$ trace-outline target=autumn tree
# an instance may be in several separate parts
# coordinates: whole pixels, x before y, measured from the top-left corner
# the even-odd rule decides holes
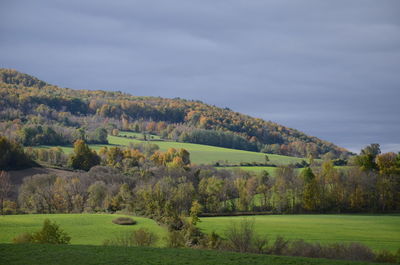
[[[95,151],[92,151],[86,143],[82,140],[77,140],[74,144],[74,153],[70,155],[69,161],[69,165],[73,168],[75,169],[79,169],[87,171],[92,167],[100,164],[100,158]]]
[[[0,136],[0,170],[20,169],[32,166],[32,162],[26,155],[21,145],[14,141],[9,141],[5,136]]]
[[[319,205],[318,196],[319,191],[318,188],[318,184],[315,176],[313,172],[310,167],[304,168],[301,174],[304,181],[303,201],[303,205],[304,209],[311,211],[316,211]]]
[[[380,146],[379,144],[372,144],[362,149],[360,155],[356,157],[356,162],[359,167],[364,171],[376,170],[377,169],[377,165],[375,160],[377,156],[381,153]]]
[[[0,171],[0,214],[3,215],[4,204],[4,200],[9,196],[12,189],[12,184],[8,173],[4,171]]]

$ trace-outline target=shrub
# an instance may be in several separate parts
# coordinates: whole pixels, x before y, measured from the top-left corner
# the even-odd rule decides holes
[[[33,242],[36,243],[60,244],[69,244],[71,239],[71,237],[59,227],[59,225],[54,222],[52,222],[48,219],[45,219],[44,222],[42,229],[32,235],[33,237]]]
[[[267,252],[270,254],[279,255],[283,255],[283,253],[287,251],[289,243],[289,241],[284,239],[282,236],[277,236],[272,246],[268,248]]]
[[[397,258],[399,258],[394,254],[386,250],[380,250],[376,255],[375,260],[376,262],[395,263],[397,262]]]
[[[226,233],[226,235],[228,242],[229,246],[235,251],[242,252],[249,252],[251,245],[251,241],[254,231],[254,224],[253,222],[249,222],[247,219],[243,219],[239,224],[237,223],[232,223],[228,229]]]
[[[131,218],[127,217],[119,217],[114,219],[111,221],[115,224],[122,225],[133,225],[137,224],[137,222]]]
[[[213,231],[211,234],[207,235],[206,240],[206,244],[204,245],[208,248],[213,249],[219,249],[222,243],[222,239],[218,234]]]
[[[52,223],[49,219],[45,219],[42,229],[32,234],[28,233],[23,233],[17,236],[13,239],[13,243],[18,243],[16,244],[25,243],[31,243],[54,244],[69,244],[71,238],[61,229],[60,229],[59,225],[54,222]]]
[[[252,252],[261,253],[266,246],[267,240],[260,237],[255,234],[254,225],[254,220],[243,219],[238,223],[232,223],[228,228],[226,232],[227,244],[228,249],[239,252]]]
[[[155,245],[158,240],[158,236],[154,233],[150,231],[146,228],[141,228],[137,230],[129,233],[123,233],[113,239],[104,240],[103,245],[110,246],[123,246],[127,247],[136,246],[151,246]]]
[[[281,254],[291,256],[298,256],[314,258],[343,259],[341,260],[368,261],[373,261],[375,256],[371,249],[361,244],[357,243],[344,244],[342,243],[337,243],[325,245],[322,245],[318,243],[309,243],[302,240],[297,240],[289,243],[281,252]],[[278,254],[278,252],[271,251],[271,254]]]
[[[158,240],[158,236],[154,233],[145,228],[141,228],[133,232],[132,237],[134,245],[139,246],[151,246],[155,244]]]
[[[185,246],[185,239],[184,232],[182,231],[177,230],[174,230],[170,231],[165,239],[167,244],[167,247],[172,248],[180,248]]]
[[[13,238],[12,242],[16,244],[32,243],[33,241],[33,239],[32,234],[26,232],[24,233],[23,233]]]

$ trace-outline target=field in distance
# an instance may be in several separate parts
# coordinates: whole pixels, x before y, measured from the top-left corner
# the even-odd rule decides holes
[[[254,219],[255,229],[258,234],[267,236],[270,240],[274,240],[276,236],[280,235],[287,239],[303,239],[309,242],[331,243],[340,242],[344,243],[357,242],[364,244],[375,250],[385,249],[396,252],[400,247],[400,215],[344,215],[268,215],[249,217],[213,217],[201,218],[201,222],[197,225],[205,232],[210,233],[214,231],[219,234],[223,234],[227,227],[234,221],[239,221],[245,218]]]
[[[265,154],[257,152],[246,151],[226,148],[204,145],[198,144],[164,141],[155,141],[151,143],[157,144],[160,148],[161,151],[165,151],[169,148],[176,148],[174,149],[184,148],[190,152],[192,162],[198,164],[213,164],[219,161],[229,164],[238,164],[241,162],[250,162],[265,163]],[[143,143],[144,141],[122,137],[109,135],[108,137],[109,145],[97,144],[99,145],[90,145],[91,149],[98,150],[104,146],[112,147],[113,146],[127,146],[131,143]],[[285,165],[298,162],[300,163],[304,158],[300,158],[280,155],[271,154],[267,154],[269,159],[269,163],[279,165]],[[73,148],[70,146],[60,146],[66,154],[71,153]],[[41,146],[48,148],[49,146]]]

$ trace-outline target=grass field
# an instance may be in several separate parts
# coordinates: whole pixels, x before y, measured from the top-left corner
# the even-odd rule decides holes
[[[163,141],[154,141],[155,144],[159,145],[161,151],[165,151],[172,147],[177,149],[184,148],[190,152],[192,162],[198,164],[212,164],[219,161],[231,164],[238,164],[241,162],[257,162],[261,163],[265,162],[265,154],[257,152],[253,152],[219,147],[205,145],[186,143]],[[144,141],[122,137],[112,136],[108,136],[109,145],[90,145],[91,149],[98,150],[104,146],[127,146],[131,143],[140,143]],[[304,159],[301,158],[286,156],[272,154],[268,154],[269,159],[269,163],[280,165],[285,165],[302,161]],[[72,152],[72,147],[68,146],[60,146],[66,154]],[[48,148],[51,146],[41,146],[41,148]]]
[[[123,136],[134,137],[139,139],[143,139],[143,133],[132,132],[126,131],[121,131],[120,133],[119,131],[119,136]],[[161,139],[161,137],[157,135],[149,134],[146,133],[146,137],[150,138],[148,139],[153,139],[157,140]]]
[[[58,223],[71,237],[71,244],[90,245],[101,245],[104,240],[113,238],[120,233],[134,230],[140,228],[147,228],[156,233],[160,236],[159,245],[163,244],[162,238],[166,235],[166,229],[159,226],[151,219],[139,217],[131,217],[138,222],[133,226],[124,226],[113,224],[112,221],[115,218],[124,215],[106,214],[30,214],[28,215],[18,215],[0,216],[0,243],[11,243],[15,236],[24,232],[31,232],[39,230],[43,224],[43,220],[47,218]]]
[[[288,239],[302,239],[312,242],[330,243],[337,242],[359,242],[367,245],[374,249],[386,249],[394,251],[400,248],[400,215],[264,215],[266,216],[242,217],[214,217],[202,218],[198,225],[204,232],[209,233],[213,231],[223,235],[229,225],[233,222],[248,218],[254,219],[256,232],[261,235],[266,235],[273,240],[278,234]],[[15,236],[21,233],[37,231],[42,225],[45,218],[55,221],[72,237],[71,244],[86,245],[101,245],[105,239],[109,239],[123,232],[145,227],[158,234],[161,240],[166,234],[166,229],[157,225],[153,220],[147,218],[133,217],[139,224],[132,226],[121,226],[111,223],[112,219],[122,215],[102,214],[32,214],[28,215],[18,215],[0,216],[0,243],[10,243]],[[158,245],[163,247],[164,241],[160,240]]]
[[[219,169],[232,170],[236,170],[240,169],[246,171],[248,171],[254,173],[260,173],[263,171],[267,171],[270,175],[271,176],[275,176],[277,167],[254,166],[239,166],[237,167],[218,167]]]
[[[304,239],[305,241],[326,243],[341,242],[360,242],[374,249],[385,249],[394,251],[400,248],[400,215],[264,215],[266,216],[242,217],[213,217],[201,218],[201,222],[198,225],[204,232],[209,233],[213,231],[223,235],[227,228],[232,222],[241,220],[244,218],[254,218],[256,231],[261,235],[267,235],[270,239],[274,239],[278,234],[288,239]]]
[[[86,246],[76,245],[42,245],[38,244],[22,245],[0,244],[0,264],[15,265],[19,264],[40,265],[52,264],[63,265],[76,265],[80,264],[91,265],[107,265],[111,264],[116,265],[146,265],[150,264],[155,265],[181,265],[185,264],[200,265],[271,265],[357,265],[368,264],[373,265],[377,263],[356,262],[292,257],[275,256],[214,251],[195,249],[179,249],[157,248],[133,247],[129,248],[123,247]]]

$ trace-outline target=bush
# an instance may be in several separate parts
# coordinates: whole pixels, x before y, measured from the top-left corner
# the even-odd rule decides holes
[[[127,247],[136,246],[151,246],[155,245],[158,240],[158,236],[154,233],[150,231],[146,228],[141,228],[137,230],[130,233],[125,233],[121,234],[113,239],[105,240],[102,245],[111,246],[123,246]]]
[[[309,243],[302,240],[297,240],[288,243],[284,249],[280,253],[284,255],[293,256],[297,256],[315,258],[342,259],[340,260],[367,261],[373,261],[375,256],[371,249],[368,247],[358,243],[342,244],[344,243],[337,243],[325,245],[322,245],[318,243]],[[271,254],[280,254],[277,252],[271,251]]]
[[[173,230],[171,231],[170,231],[165,239],[167,244],[167,247],[172,248],[180,248],[185,246],[185,238],[184,231],[177,230]]]
[[[131,218],[127,217],[119,217],[117,218],[112,220],[112,221],[114,224],[123,225],[133,225],[137,224],[137,222]]]
[[[60,229],[59,225],[54,222],[52,222],[48,219],[45,219],[44,222],[42,229],[37,232],[33,234],[33,242],[36,243],[60,244],[69,244],[71,239],[71,237],[61,229]]]
[[[398,258],[396,255],[386,250],[382,250],[377,253],[375,259],[376,262],[394,263],[398,262],[397,258]]]
[[[16,244],[32,243],[33,242],[33,238],[32,234],[26,232],[24,233],[23,233],[13,238],[12,242],[15,244]]]
[[[288,249],[289,241],[280,236],[277,236],[276,239],[271,247],[269,247],[267,251],[268,251],[269,254],[279,255],[283,255],[287,250]]]
[[[158,240],[158,236],[154,233],[145,228],[141,228],[133,232],[132,237],[134,245],[139,246],[151,246],[155,244]]]
[[[228,228],[226,233],[226,237],[228,241],[228,244],[232,250],[240,252],[251,252],[251,249],[252,241],[254,233],[254,221],[250,221],[247,219],[243,219],[238,223],[231,223],[231,224]]]
[[[13,239],[13,243],[18,243],[16,244],[25,243],[30,243],[53,244],[69,244],[71,238],[61,229],[60,229],[59,225],[54,222],[52,223],[49,219],[45,219],[42,229],[32,234],[28,233],[23,233],[19,235]]]

